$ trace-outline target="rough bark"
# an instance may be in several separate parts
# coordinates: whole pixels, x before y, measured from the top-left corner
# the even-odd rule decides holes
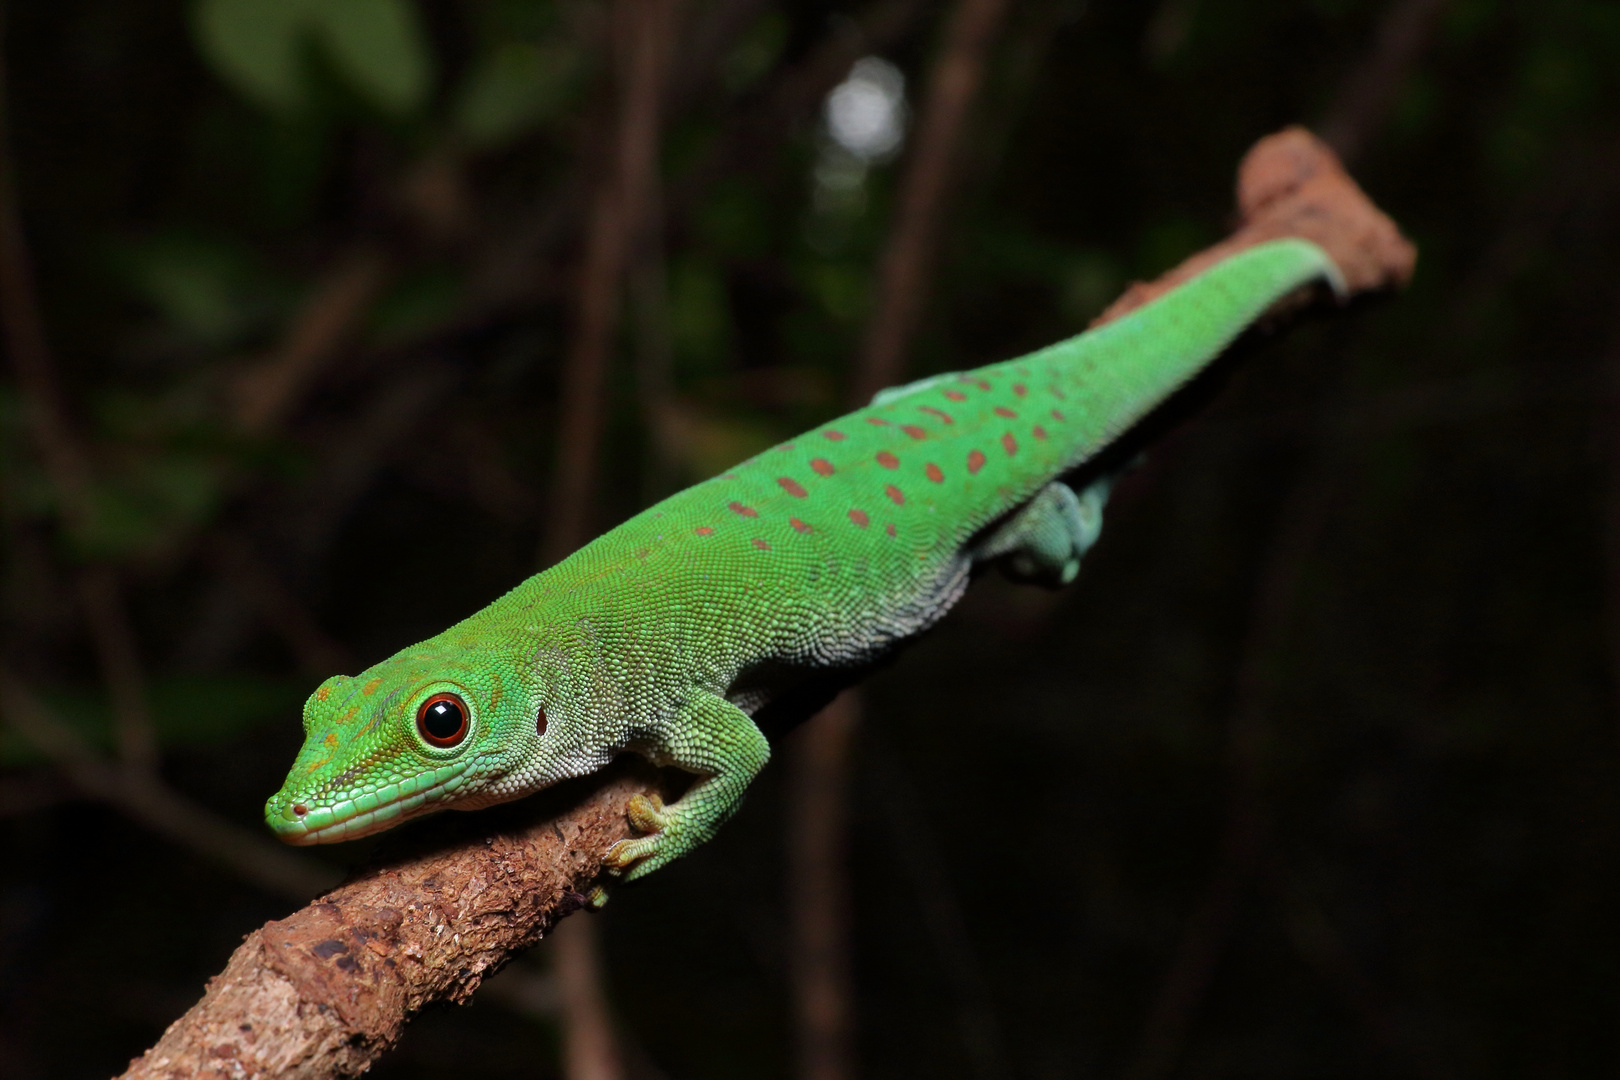
[[[584,904],[608,846],[631,833],[622,810],[630,795],[656,787],[656,773],[627,762],[593,778],[506,808],[436,820],[401,833],[398,848],[316,903],[250,934],[200,1001],[124,1074],[133,1078],[323,1078],[356,1075],[399,1039],[409,1017],[432,1000],[466,1001],[486,976]],[[1320,243],[1333,255],[1353,293],[1405,283],[1415,264],[1415,250],[1345,174],[1328,147],[1300,128],[1263,138],[1244,159],[1239,176],[1240,227],[1232,237],[1177,267],[1155,283],[1136,285],[1102,317],[1105,321],[1141,304],[1225,255],[1274,237],[1299,234]]]
[[[495,823],[454,816],[403,841],[406,845],[306,907],[249,934],[199,1002],[123,1075],[132,1078],[321,1078],[358,1075],[399,1039],[409,1017],[433,1000],[467,1001],[484,979],[516,952],[539,941],[559,919],[579,909],[599,875],[602,857],[612,844],[631,835],[622,808],[632,793],[657,790],[657,775],[628,761],[594,782],[507,809]]]

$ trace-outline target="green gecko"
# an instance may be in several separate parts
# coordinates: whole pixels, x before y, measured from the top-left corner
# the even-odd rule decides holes
[[[696,775],[685,795],[668,805],[636,795],[626,810],[638,835],[610,849],[607,868],[630,881],[665,865],[713,836],[771,755],[766,733],[782,718],[802,718],[886,654],[936,623],[963,594],[976,570],[998,563],[1013,577],[1052,586],[1070,582],[1100,529],[1108,476],[1077,493],[1063,482],[1210,362],[1280,297],[1317,280],[1344,294],[1338,270],[1320,247],[1289,238],[1244,250],[1117,321],[1018,359],[882,392],[870,404],[654,505],[449,629],[352,677],[336,676],[320,685],[304,708],[305,742],[281,790],[266,805],[267,824],[286,842],[307,845],[362,837],[436,810],[485,808],[597,770],[625,750]]]

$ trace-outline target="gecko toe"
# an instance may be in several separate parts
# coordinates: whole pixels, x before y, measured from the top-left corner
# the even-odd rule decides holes
[[[663,800],[656,793],[649,795],[638,793],[629,798],[626,808],[626,814],[633,829],[640,834],[656,833],[666,828],[670,822],[670,817],[664,810]]]

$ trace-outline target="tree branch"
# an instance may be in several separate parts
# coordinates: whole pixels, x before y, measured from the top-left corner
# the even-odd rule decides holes
[[[312,905],[251,934],[201,1000],[124,1074],[130,1078],[324,1078],[357,1075],[399,1039],[408,1018],[432,1000],[466,1001],[486,976],[578,908],[601,875],[601,859],[611,844],[631,834],[622,809],[631,794],[655,790],[657,776],[631,761],[512,806],[426,823],[401,835],[395,853]],[[1217,249],[1224,254],[1279,235],[1307,235],[1331,251],[1356,292],[1403,282],[1413,270],[1414,250],[1343,172],[1329,149],[1297,128],[1263,140],[1246,157],[1239,177],[1243,226]],[[1171,272],[1174,280],[1184,279],[1187,265],[1220,257],[1199,256]],[[1164,290],[1156,285],[1132,289],[1137,298]]]
[[[805,725],[789,748],[788,765],[793,793],[789,853],[793,943],[790,947],[799,1080],[847,1080],[858,1072],[853,1061],[855,1013],[851,955],[846,831],[851,764],[861,713],[860,690],[852,688]],[[987,57],[1006,10],[1006,0],[960,0],[946,16],[942,43],[923,99],[922,115],[879,268],[875,307],[850,385],[851,406],[861,406],[881,389],[899,381],[930,283],[929,271],[960,162],[959,145],[980,86]]]
[[[948,19],[941,55],[932,75],[894,222],[879,268],[878,307],[872,318],[855,382],[855,396],[863,403],[880,390],[900,381],[906,353],[922,311],[930,267],[936,249],[965,122],[983,80],[986,57],[1006,10],[1006,0],[961,0]]]

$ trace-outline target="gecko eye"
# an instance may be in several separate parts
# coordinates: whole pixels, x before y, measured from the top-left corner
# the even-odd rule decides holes
[[[461,697],[451,693],[439,693],[430,697],[420,706],[417,716],[417,728],[420,735],[429,745],[440,748],[451,748],[460,744],[465,738],[468,731],[468,711]]]

